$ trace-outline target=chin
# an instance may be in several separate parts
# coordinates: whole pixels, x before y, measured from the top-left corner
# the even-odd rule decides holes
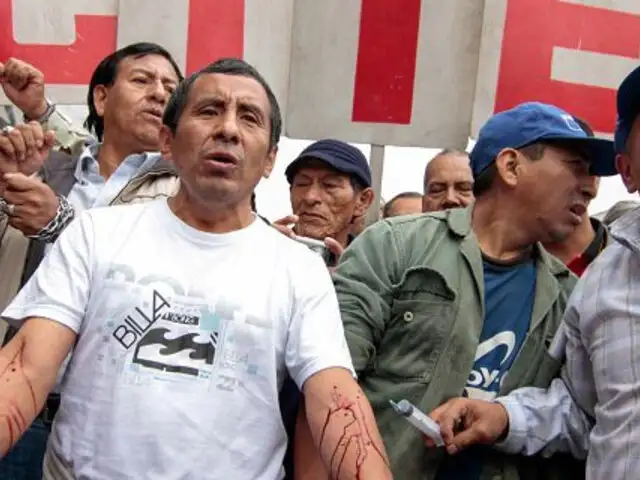
[[[329,236],[326,232],[320,229],[311,227],[307,228],[303,225],[298,224],[296,227],[296,234],[301,236],[310,238],[315,239],[322,240],[328,236]]]

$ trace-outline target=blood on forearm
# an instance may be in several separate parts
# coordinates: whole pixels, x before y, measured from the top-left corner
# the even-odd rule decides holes
[[[26,374],[23,359],[24,343],[20,341],[12,341],[0,351],[0,458],[5,455],[24,433],[35,418],[44,401],[45,394],[37,395],[32,379]]]
[[[391,478],[389,463],[368,402],[361,391],[351,395],[342,394],[338,387],[334,386],[331,395],[331,403],[322,424],[317,442],[326,467],[330,471],[331,479],[366,479]]]

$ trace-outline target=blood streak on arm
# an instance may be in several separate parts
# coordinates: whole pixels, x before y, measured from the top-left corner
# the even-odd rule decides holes
[[[31,381],[25,374],[22,361],[23,347],[18,347],[7,361],[0,358],[0,420],[0,456],[7,452],[27,429],[30,423],[35,417],[38,411],[36,396]],[[6,431],[2,432],[3,423],[6,427]]]

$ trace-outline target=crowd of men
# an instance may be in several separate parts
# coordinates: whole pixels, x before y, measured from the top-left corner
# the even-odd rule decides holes
[[[600,220],[587,213],[602,176],[620,175],[630,193],[640,188],[640,67],[619,86],[615,142],[595,137],[587,122],[555,106],[531,101],[495,115],[482,127],[471,153],[446,148],[426,165],[423,192],[403,192],[382,205],[382,220],[364,229],[367,210],[378,206],[366,157],[354,146],[331,138],[312,143],[286,168],[292,215],[272,222],[258,215],[257,183],[272,174],[282,128],[280,106],[267,81],[250,65],[240,59],[219,59],[185,79],[170,53],[157,44],[137,43],[113,52],[96,67],[88,86],[86,124],[75,125],[46,97],[44,76],[36,67],[14,58],[0,64],[0,86],[24,116],[23,122],[0,131],[0,312],[10,326],[0,350],[0,478],[9,480],[142,479],[501,479],[634,479],[640,469],[640,411],[635,402],[640,393],[640,304],[631,294],[640,277],[640,212],[635,203],[619,205]],[[407,400],[438,422],[446,446],[439,447],[396,413],[389,401]],[[329,253],[321,256],[307,246],[314,239]]]

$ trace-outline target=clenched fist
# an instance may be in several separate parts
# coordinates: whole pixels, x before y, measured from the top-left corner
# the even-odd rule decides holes
[[[13,128],[10,127],[6,129],[0,130],[0,174],[20,172],[28,176],[38,171],[48,156],[55,142],[55,135],[53,131],[44,132],[41,125],[36,121],[25,124],[21,124]]]
[[[9,58],[5,64],[0,63],[0,83],[8,99],[30,119],[38,119],[43,116],[47,109],[47,102],[45,96],[45,86],[44,75],[32,65],[23,61],[13,58]]]

